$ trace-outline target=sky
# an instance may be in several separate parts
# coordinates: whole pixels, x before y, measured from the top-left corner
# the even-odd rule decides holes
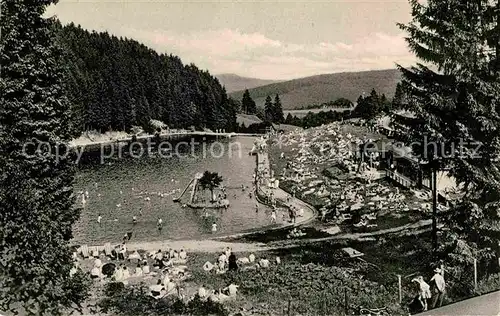
[[[397,27],[396,22],[406,23],[410,21],[410,7],[407,0],[377,1],[370,0],[360,1],[351,0],[309,1],[217,1],[123,0],[60,0],[58,4],[49,8],[46,15],[56,15],[64,24],[73,22],[88,30],[107,31],[112,34],[137,40],[161,53],[178,55],[184,63],[195,63],[200,69],[207,69],[213,74],[232,73],[242,76],[266,79],[283,80],[328,73],[395,68],[396,63],[407,66],[415,63],[415,56],[410,53],[404,40],[405,34]]]

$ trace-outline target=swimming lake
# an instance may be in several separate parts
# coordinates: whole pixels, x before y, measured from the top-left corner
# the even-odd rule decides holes
[[[130,242],[163,240],[202,239],[212,235],[211,230],[213,222],[217,223],[218,229],[216,235],[226,235],[250,230],[269,225],[269,213],[261,204],[257,213],[255,207],[256,201],[254,196],[249,197],[256,163],[255,157],[248,154],[253,145],[254,137],[238,137],[230,139],[206,140],[190,148],[185,147],[180,155],[152,155],[135,158],[108,158],[102,163],[97,162],[80,164],[76,175],[74,193],[81,191],[90,193],[83,206],[81,196],[77,195],[77,205],[82,208],[80,219],[75,225],[73,243],[78,244],[84,243],[98,245],[107,242],[116,243],[121,241],[124,234],[128,232],[134,232]],[[219,173],[223,178],[223,184],[227,187],[228,199],[231,206],[226,210],[209,210],[209,216],[205,217],[204,211],[189,208],[173,201],[184,189],[195,175],[206,170]],[[163,228],[160,233],[157,229],[157,219],[162,218]],[[100,213],[102,217],[101,224],[96,221]],[[133,224],[132,217],[137,216],[137,223]],[[241,185],[249,187],[243,191]]]

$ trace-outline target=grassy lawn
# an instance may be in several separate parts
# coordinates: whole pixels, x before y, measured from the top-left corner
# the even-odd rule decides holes
[[[302,244],[298,241],[298,247],[255,253],[257,262],[264,257],[272,263],[269,268],[251,269],[243,271],[249,264],[241,266],[239,271],[219,275],[205,271],[201,268],[206,261],[215,262],[219,254],[215,253],[189,253],[187,265],[192,276],[181,284],[187,296],[193,295],[201,284],[208,289],[221,289],[232,283],[239,285],[239,291],[236,299],[223,304],[232,313],[245,309],[257,315],[287,315],[290,305],[290,315],[344,315],[347,305],[348,313],[352,314],[360,306],[371,308],[389,307],[389,315],[407,315],[406,308],[416,293],[410,279],[421,274],[427,281],[432,276],[430,242],[430,233],[409,236],[396,236],[381,238],[375,241],[331,241]],[[464,290],[464,284],[471,284],[471,270],[464,269],[460,275],[450,271],[446,276],[448,292],[447,303],[472,296]],[[500,275],[496,274],[487,277],[481,274],[478,293],[483,293],[500,288]],[[350,258],[341,249],[345,247],[351,247],[365,254],[361,259]],[[401,275],[403,300],[400,306],[398,297],[398,274]],[[239,258],[249,256],[249,252],[240,252],[235,254]],[[275,256],[281,257],[281,264],[275,264]],[[148,285],[155,281],[155,277],[146,281]]]
[[[391,294],[396,290],[393,285],[387,286],[383,289],[375,282],[365,279],[357,270],[365,264],[349,263],[348,261],[335,263],[322,260],[326,256],[321,256],[317,247],[310,250],[300,249],[294,249],[262,253],[258,253],[257,257],[266,257],[273,263],[269,269],[248,270],[229,274],[217,275],[207,273],[200,268],[193,271],[193,284],[203,284],[210,288],[222,288],[231,283],[240,285],[241,297],[236,301],[229,304],[229,308],[236,309],[243,307],[248,310],[252,309],[260,315],[281,315],[286,314],[289,302],[291,306],[291,314],[314,315],[339,315],[344,314],[346,294],[348,299],[347,305],[377,307],[388,306],[394,314],[401,314],[402,310],[398,306],[395,296]],[[193,261],[195,267],[200,267],[207,260],[215,261],[216,255],[197,254]],[[273,259],[276,254],[282,258],[282,265],[274,265]],[[327,255],[333,255],[333,248],[321,252]],[[237,256],[247,256],[247,253],[238,253]],[[351,268],[345,269],[349,264]]]

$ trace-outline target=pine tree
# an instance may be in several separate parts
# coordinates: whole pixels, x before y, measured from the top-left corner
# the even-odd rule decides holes
[[[369,104],[369,109],[367,117],[367,119],[371,119],[378,115],[380,113],[381,109],[381,101],[379,96],[375,89],[372,89],[372,90],[369,97],[368,96]]]
[[[408,69],[399,66],[403,75],[402,87],[409,98],[408,107],[416,114],[422,123],[420,128],[413,130],[413,140],[421,141],[426,136],[427,143],[438,144],[438,149],[419,146],[422,159],[431,162],[427,165],[433,170],[445,168],[464,186],[465,195],[446,217],[445,223],[450,229],[449,237],[456,243],[465,242],[473,249],[486,249],[494,244],[498,235],[500,172],[498,168],[498,154],[500,150],[500,119],[498,103],[500,105],[500,81],[498,68],[493,61],[498,57],[498,45],[499,33],[496,27],[500,20],[496,19],[493,24],[489,13],[499,4],[481,0],[466,1],[462,0],[429,0],[425,6],[413,0],[411,2],[413,20],[407,25],[400,24],[401,29],[408,33],[407,41],[411,49],[422,62]]]
[[[404,104],[404,93],[402,85],[399,81],[396,86],[395,94],[391,103],[391,106],[393,110],[397,110],[403,108]]]
[[[285,121],[284,116],[284,114],[280,99],[278,94],[276,94],[274,102],[274,119],[276,123],[282,123]]]
[[[381,104],[381,99],[373,88],[370,94],[368,97],[358,96],[356,108],[354,110],[354,115],[368,120],[375,118],[383,110]]]
[[[270,122],[274,122],[275,120],[275,111],[274,106],[272,102],[271,97],[268,95],[266,98],[264,108],[264,112],[265,120]]]
[[[51,35],[51,21],[41,17],[46,7],[56,1],[50,0],[27,1],[5,0],[1,2],[2,18],[0,22],[2,33],[0,44],[2,74],[0,78],[1,93],[0,102],[0,225],[0,310],[16,312],[24,310],[24,314],[51,315],[61,315],[65,309],[81,302],[86,298],[87,283],[80,272],[70,277],[73,262],[68,243],[72,236],[72,226],[80,214],[75,208],[72,188],[74,173],[72,155],[65,155],[66,143],[71,139],[70,108],[64,94],[65,90],[62,86],[63,73],[60,65],[62,58]]]
[[[379,106],[381,111],[388,113],[391,111],[391,101],[390,103],[385,95],[386,94],[382,94],[382,95],[380,98],[380,102]]]
[[[249,92],[248,89],[246,89],[243,95],[242,100],[242,106],[244,113],[249,114],[255,114],[257,113],[257,109],[256,105],[254,101],[251,97]]]
[[[228,97],[228,102],[229,102],[236,113],[240,113],[242,112],[242,108],[241,101],[233,99],[234,98]]]

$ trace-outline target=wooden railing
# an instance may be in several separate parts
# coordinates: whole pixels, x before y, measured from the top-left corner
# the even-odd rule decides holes
[[[395,171],[393,171],[386,169],[386,176],[391,179],[395,181],[401,185],[408,188],[414,187],[416,186],[416,182],[402,175]]]

